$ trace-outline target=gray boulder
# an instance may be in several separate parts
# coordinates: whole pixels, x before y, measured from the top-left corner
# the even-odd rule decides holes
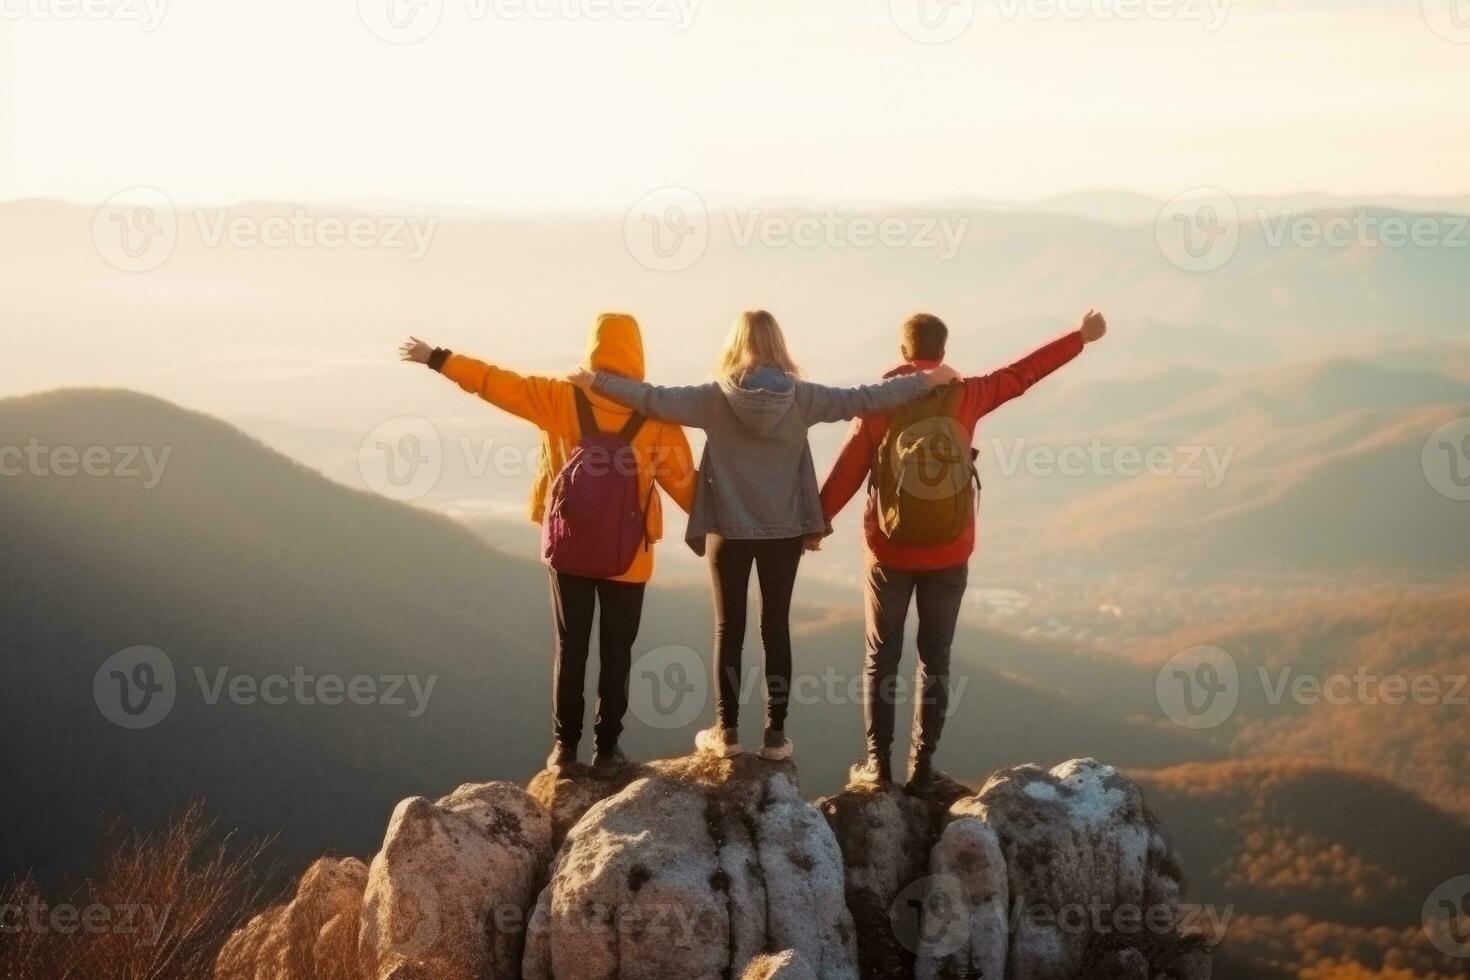
[[[1181,890],[1178,869],[1135,784],[1109,766],[1087,759],[1065,763],[1048,772],[1033,765],[1004,770],[993,776],[974,799],[957,804],[930,864],[938,888],[964,904],[941,902],[926,911],[925,937],[943,937],[919,956],[918,977],[995,977],[1002,961],[1008,980],[1073,980],[1104,975],[1134,976],[1145,962],[1147,977],[1159,976],[1183,954],[1185,943],[1178,934]]]
[[[518,976],[525,935],[525,922],[551,857],[551,820],[545,809],[521,789],[507,782],[463,786],[435,804],[423,798],[407,799],[395,809],[382,849],[371,864],[362,911],[359,953],[364,980],[509,980]]]
[[[742,975],[767,949],[792,950],[820,980],[849,980],[857,976],[853,926],[844,899],[842,854],[822,814],[800,798],[794,768],[745,757],[729,760],[698,756],[650,765],[648,774],[591,808],[567,836],[535,911],[524,963],[525,980],[715,980]]]

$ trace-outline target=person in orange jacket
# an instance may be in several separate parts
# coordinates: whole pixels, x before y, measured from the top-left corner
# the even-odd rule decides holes
[[[663,536],[661,499],[652,491],[655,481],[687,513],[692,506],[697,481],[690,448],[682,427],[649,418],[632,439],[641,499],[648,500],[646,541],[625,573],[606,579],[584,578],[550,570],[555,629],[554,698],[553,726],[555,743],[546,766],[555,773],[577,763],[585,708],[583,690],[594,616],[600,603],[599,636],[600,663],[593,766],[604,769],[620,768],[630,761],[619,746],[628,700],[632,648],[639,632],[645,589],[654,572],[654,544]],[[558,378],[526,376],[411,338],[400,348],[404,360],[428,365],[469,392],[537,426],[542,432],[542,451],[531,497],[531,519],[543,523],[553,482],[582,438],[574,385]],[[600,314],[592,330],[587,361],[588,368],[640,381],[645,377],[645,357],[639,325],[630,314]],[[596,393],[589,395],[596,424],[601,432],[618,432],[630,420],[632,410]]]

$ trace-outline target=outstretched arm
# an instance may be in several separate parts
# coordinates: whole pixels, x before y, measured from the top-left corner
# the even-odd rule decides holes
[[[602,394],[649,417],[678,424],[704,428],[709,422],[716,399],[722,398],[717,385],[712,383],[700,386],[670,387],[656,386],[600,371],[595,373],[579,369],[568,376],[568,380],[587,391]]]
[[[403,360],[426,365],[458,384],[464,391],[474,394],[501,409],[543,427],[553,414],[557,388],[566,383],[552,378],[521,375],[469,357],[455,354],[445,348],[433,348],[418,338],[412,337],[399,348]]]
[[[947,366],[896,378],[878,384],[846,388],[836,388],[805,382],[797,383],[797,403],[807,424],[844,421],[860,416],[884,412],[914,400],[936,386],[959,380],[959,375]]]
[[[1082,352],[1084,345],[1100,339],[1106,334],[1107,326],[1102,314],[1092,309],[1084,318],[1079,329],[1056,340],[1007,367],[990,374],[966,379],[965,415],[977,420],[1007,402],[1024,394],[1033,386],[1074,359]]]

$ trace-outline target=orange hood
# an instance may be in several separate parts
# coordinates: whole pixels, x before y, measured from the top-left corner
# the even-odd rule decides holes
[[[640,328],[634,316],[620,313],[603,313],[598,318],[589,340],[588,363],[591,371],[603,371],[638,381],[645,379],[645,358]]]

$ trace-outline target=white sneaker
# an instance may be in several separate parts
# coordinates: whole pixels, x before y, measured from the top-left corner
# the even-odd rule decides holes
[[[763,745],[758,754],[760,758],[766,761],[777,762],[785,761],[791,758],[794,752],[794,744],[782,731],[768,728],[765,733]]]
[[[715,726],[701,731],[696,735],[695,744],[697,750],[715,755],[722,758],[729,758],[737,756],[743,752],[738,740],[738,733],[733,730],[727,730]]]

